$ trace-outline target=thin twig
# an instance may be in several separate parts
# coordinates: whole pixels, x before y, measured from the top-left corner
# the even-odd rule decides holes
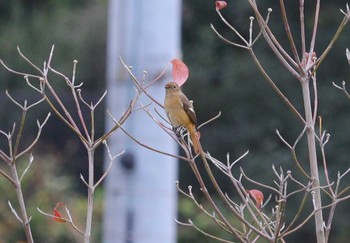
[[[16,183],[7,173],[0,169],[0,174],[1,174],[14,186],[16,186]]]
[[[11,211],[19,222],[22,224],[23,224],[23,221],[19,216],[16,211],[12,206],[11,202],[8,200],[8,204],[11,210]]]
[[[118,157],[124,153],[125,152],[124,150],[117,154],[113,156],[112,156],[108,145],[107,142],[103,142],[104,145],[106,146],[108,155],[110,160],[109,164],[106,170],[97,182],[95,183],[94,188],[98,187],[101,182],[102,182],[109,172],[112,167],[114,161],[116,157]]]
[[[108,112],[111,118],[119,128],[120,129],[130,138],[135,142],[141,146],[146,148],[152,151],[172,157],[176,158],[181,160],[188,161],[188,158],[181,156],[180,156],[173,154],[162,151],[159,150],[149,146],[148,145],[143,143],[137,139],[123,128],[119,122],[113,118],[113,116]]]
[[[311,75],[312,76],[314,71],[315,72],[318,69],[321,64],[325,59],[328,54],[334,45],[335,43],[339,38],[346,25],[347,25],[350,19],[350,14],[349,5],[346,5],[347,10],[346,11],[341,10],[341,12],[345,15],[336,32],[326,48],[316,62],[316,66],[315,66]]]
[[[37,135],[36,137],[28,147],[21,152],[17,154],[16,159],[20,158],[21,156],[25,154],[34,147],[34,146],[38,141],[41,135],[42,130],[51,115],[51,113],[48,113],[48,114],[42,123],[40,123],[37,119],[37,124],[38,128]]]
[[[279,0],[283,21],[283,22],[290,46],[292,50],[294,57],[294,59],[298,64],[300,68],[300,59],[297,50],[294,40],[289,24],[287,13],[284,3],[284,0]]]
[[[23,178],[31,166],[33,162],[34,158],[32,154],[31,153],[29,159],[28,164],[22,174],[20,178],[20,182],[21,182]]]
[[[350,99],[350,93],[347,91],[346,86],[346,82],[344,81],[342,81],[342,87],[338,85],[334,82],[332,82],[333,86],[343,91],[347,98]]]
[[[193,227],[198,231],[204,235],[208,237],[218,241],[221,242],[230,243],[234,243],[233,241],[229,241],[213,235],[208,233],[205,231],[201,229],[192,222],[194,221],[188,220],[192,227]]]

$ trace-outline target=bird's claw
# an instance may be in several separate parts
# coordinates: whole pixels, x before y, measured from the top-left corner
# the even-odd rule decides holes
[[[181,132],[183,128],[182,126],[177,126],[179,127],[173,127],[173,131],[179,139],[182,137],[181,134]]]

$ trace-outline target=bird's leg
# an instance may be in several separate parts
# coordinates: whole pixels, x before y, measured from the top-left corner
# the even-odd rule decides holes
[[[173,129],[173,131],[176,135],[179,140],[183,137],[182,136],[181,132],[183,128],[183,126],[179,126],[171,128]]]

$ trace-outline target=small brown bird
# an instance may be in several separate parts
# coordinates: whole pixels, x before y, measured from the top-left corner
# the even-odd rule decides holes
[[[200,146],[197,134],[197,120],[195,112],[192,104],[189,100],[183,93],[177,83],[173,82],[170,82],[165,85],[166,93],[165,97],[164,106],[167,116],[170,122],[175,129],[181,126],[186,128],[188,131],[193,144],[194,151],[197,155],[200,151]]]

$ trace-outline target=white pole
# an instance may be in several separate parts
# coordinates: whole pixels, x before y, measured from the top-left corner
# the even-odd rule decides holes
[[[103,243],[176,243],[176,224],[173,219],[177,214],[177,195],[175,184],[177,177],[177,161],[173,159],[142,148],[131,140],[120,131],[117,131],[108,142],[111,149],[115,155],[125,148],[126,153],[115,162],[105,182],[105,209],[103,227]],[[132,83],[119,61],[119,55],[129,65],[133,66],[133,73],[141,79],[143,70],[147,71],[147,80],[152,80],[164,69],[171,59],[180,56],[180,38],[181,0],[149,0],[145,1],[129,0],[125,1],[109,0],[107,52],[107,107],[116,118],[120,116],[135,94]],[[167,152],[176,153],[177,147],[173,141],[140,109],[128,119],[123,127],[144,143]],[[168,72],[164,79],[148,91],[162,103],[164,97],[164,88],[165,80],[170,82],[171,78]],[[106,120],[106,130],[114,125],[107,115]],[[148,104],[149,100],[142,98],[144,104]]]

